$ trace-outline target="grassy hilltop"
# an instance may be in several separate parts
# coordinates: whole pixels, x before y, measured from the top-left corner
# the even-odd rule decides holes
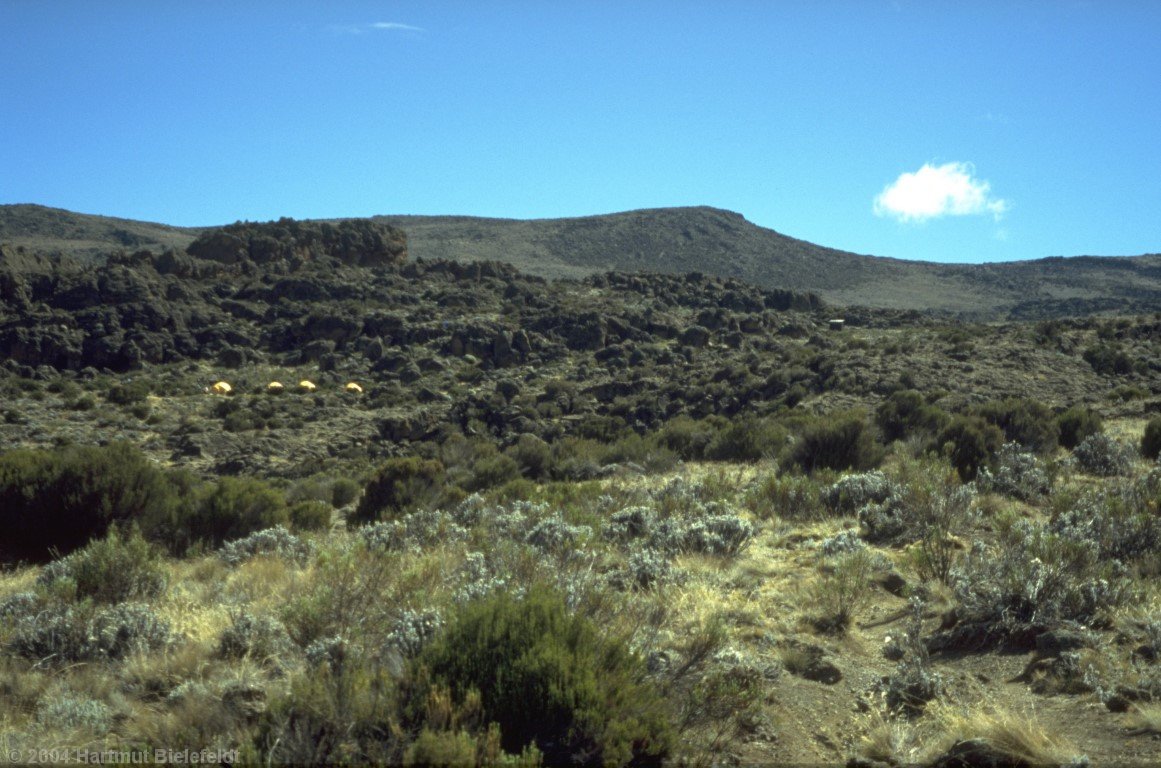
[[[831,252],[816,284],[755,278],[756,250],[736,249],[736,275],[713,274],[697,247],[773,237],[733,214],[703,209],[556,222],[396,219],[244,224],[194,231],[9,206],[0,217],[0,531],[0,748],[230,750],[246,761],[410,764],[713,764],[984,765],[1155,764],[1161,759],[1161,473],[1161,322],[1151,309],[1149,259],[922,269],[967,284],[996,299],[984,315],[1011,314],[1021,282],[1049,272],[1076,282],[1072,303],[1120,313],[978,323],[889,301],[839,308],[835,299],[908,265]],[[497,241],[538,275],[492,259]],[[679,220],[689,257],[667,258]],[[845,282],[844,259],[858,260],[860,280]],[[601,262],[592,229],[615,245]],[[788,241],[807,262],[823,249]],[[548,257],[571,252],[558,280]]]

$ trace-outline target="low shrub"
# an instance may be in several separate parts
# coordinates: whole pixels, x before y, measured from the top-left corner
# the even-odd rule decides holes
[[[1080,406],[1074,406],[1057,416],[1057,421],[1060,445],[1069,450],[1073,449],[1089,436],[1101,432],[1103,428],[1100,416],[1090,409]]]
[[[833,513],[847,515],[856,513],[860,508],[872,503],[883,503],[895,490],[887,477],[880,471],[869,472],[846,475],[827,489],[823,495],[824,503]]]
[[[1081,470],[1089,474],[1105,477],[1124,475],[1130,471],[1137,454],[1132,446],[1121,443],[1102,432],[1088,435],[1073,451],[1073,456]]]
[[[978,475],[977,482],[981,490],[997,492],[1023,501],[1032,502],[1043,498],[1051,491],[1052,479],[1034,454],[1023,452],[1017,443],[1005,443],[996,454],[994,468],[982,467]]]
[[[418,705],[443,689],[461,707],[471,696],[478,696],[482,722],[498,723],[504,751],[516,754],[534,744],[549,765],[590,765],[613,764],[659,765],[669,752],[672,738],[660,693],[645,682],[645,665],[622,641],[607,636],[582,616],[568,614],[562,596],[542,587],[534,587],[520,600],[502,592],[469,604],[452,618],[446,631],[422,652],[413,666],[413,692],[409,699],[410,719],[420,727],[432,717]]]
[[[949,459],[963,481],[968,482],[975,479],[980,469],[988,465],[998,452],[1004,441],[1004,433],[994,425],[977,416],[967,416],[961,415],[954,418],[936,439],[936,448]]]
[[[362,492],[362,486],[353,479],[345,477],[341,477],[334,480],[331,487],[331,505],[337,509],[344,507],[356,501]]]
[[[277,526],[272,528],[260,530],[240,539],[236,539],[227,543],[219,550],[218,555],[227,565],[237,566],[257,556],[279,557],[300,565],[304,564],[312,552],[312,548],[291,533],[283,526]]]
[[[57,592],[61,589],[61,582],[68,582],[78,599],[90,599],[102,603],[117,603],[133,600],[149,600],[163,593],[167,584],[166,571],[155,548],[143,539],[137,531],[123,539],[114,528],[104,539],[94,541],[63,559],[53,562],[43,570],[37,582]]]
[[[219,639],[217,653],[221,658],[232,659],[248,658],[264,664],[282,665],[288,655],[294,651],[295,647],[283,623],[274,617],[263,615],[256,616],[247,612],[243,612],[234,616],[230,624],[223,632]]]
[[[869,592],[875,566],[873,557],[867,549],[856,549],[827,559],[822,568],[820,576],[813,588],[811,596],[812,611],[811,622],[820,631],[841,634],[845,633],[851,622],[855,613],[863,605]]]
[[[706,448],[728,422],[723,417],[713,416],[698,420],[683,415],[667,421],[658,433],[657,438],[660,445],[672,451],[683,460],[700,460],[705,458]]]
[[[1151,461],[1156,461],[1161,454],[1161,415],[1151,419],[1147,422],[1140,445],[1141,454],[1147,459]]]
[[[1038,635],[1069,622],[1091,624],[1102,613],[1113,609],[1129,597],[1128,583],[1121,568],[1100,558],[1100,550],[1093,542],[1065,536],[1026,521],[1019,521],[1001,530],[999,542],[992,547],[978,546],[952,570],[950,582],[958,602],[957,625],[937,633],[930,644],[935,648],[951,648],[1005,646],[1031,650]]]
[[[352,516],[353,522],[362,523],[397,519],[407,513],[435,503],[439,500],[445,489],[443,463],[437,460],[409,457],[389,459],[377,472],[368,484]]]
[[[104,535],[113,524],[137,521],[147,533],[156,521],[171,517],[182,503],[175,488],[165,473],[135,448],[125,443],[116,443],[101,447],[70,447],[54,451],[16,449],[0,455],[0,528],[5,534],[0,540],[0,558],[46,562],[54,553],[67,554]]]
[[[737,419],[716,433],[705,447],[703,453],[705,459],[717,461],[756,461],[766,458],[775,458],[786,448],[788,433],[784,427],[768,419]]]
[[[805,428],[791,450],[790,461],[808,473],[819,469],[846,470],[869,470],[878,465],[883,457],[882,447],[876,442],[864,416],[858,412],[833,416],[821,417]]]
[[[135,653],[148,652],[166,646],[172,638],[168,623],[158,617],[148,606],[138,603],[122,603],[108,607],[95,607],[90,604],[70,605],[57,603],[37,611],[19,615],[10,626],[9,647],[15,654],[44,663],[64,664],[88,661],[118,660]]]
[[[1027,450],[1040,454],[1046,454],[1055,449],[1059,442],[1059,427],[1051,409],[1039,402],[1023,398],[1009,398],[1002,400],[995,400],[980,406],[977,410],[979,415],[1002,430],[1007,441],[1015,442]]]
[[[200,541],[217,548],[227,541],[241,538],[257,531],[288,523],[289,515],[283,495],[263,481],[253,478],[227,477],[221,478],[215,486],[188,515],[184,521],[185,529],[191,543]]]
[[[311,500],[304,500],[290,506],[287,511],[289,523],[296,531],[319,531],[328,529],[331,523],[333,505],[323,501]]]
[[[939,407],[929,403],[920,392],[913,390],[902,390],[892,393],[876,410],[876,422],[880,429],[885,442],[897,441],[916,434],[930,436],[939,432],[946,424],[949,419],[948,415]]]
[[[139,379],[134,381],[115,384],[108,390],[105,396],[109,402],[119,405],[131,405],[144,402],[150,393],[150,388],[147,382]]]

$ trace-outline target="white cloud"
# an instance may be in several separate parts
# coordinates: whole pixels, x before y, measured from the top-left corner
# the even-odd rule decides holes
[[[411,31],[418,32],[425,31],[421,28],[416,26],[394,22],[376,22],[370,25],[372,29],[379,30]]]
[[[920,221],[951,215],[956,216],[991,214],[998,221],[1010,206],[1005,200],[992,197],[989,182],[973,178],[974,169],[969,163],[952,162],[937,166],[926,163],[916,172],[902,174],[874,199],[874,215],[891,217],[903,222]]]
[[[381,22],[365,24],[333,24],[328,27],[332,33],[347,35],[360,35],[367,32],[384,31],[419,32],[425,32],[424,28],[397,22]]]

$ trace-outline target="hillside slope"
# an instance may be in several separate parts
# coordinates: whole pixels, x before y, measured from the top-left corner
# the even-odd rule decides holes
[[[945,312],[977,319],[1076,315],[1099,311],[1151,311],[1161,307],[1161,256],[1056,258],[982,265],[947,265],[854,254],[798,240],[751,223],[737,213],[706,207],[643,210],[590,217],[525,221],[463,217],[382,216],[382,220],[407,230],[411,255],[424,258],[500,260],[514,264],[523,271],[547,277],[580,276],[596,271],[704,272],[716,276],[739,278],[760,286],[814,291],[833,304]]]
[[[812,244],[753,224],[738,213],[705,207],[642,210],[578,218],[518,220],[452,216],[378,216],[374,220],[404,229],[412,259],[508,262],[526,273],[547,278],[575,278],[606,271],[674,273],[699,272],[714,276],[738,278],[761,287],[813,291],[832,304],[930,311],[974,319],[1033,318],[1085,315],[1095,312],[1144,312],[1161,310],[1161,254],[1132,257],[1080,257],[975,265],[948,265],[860,255]],[[89,261],[115,250],[184,248],[205,230],[80,214],[34,205],[0,205],[0,241],[36,251],[68,253]]]

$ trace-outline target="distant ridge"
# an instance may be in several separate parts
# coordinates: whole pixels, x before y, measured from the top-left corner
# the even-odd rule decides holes
[[[694,272],[737,278],[763,287],[814,291],[833,304],[940,312],[972,319],[1037,318],[1108,312],[1161,312],[1161,256],[1049,258],[1031,261],[970,265],[948,265],[855,254],[808,243],[751,223],[737,213],[709,207],[683,207],[640,210],[574,218],[522,220],[453,216],[378,216],[373,219],[404,229],[412,259],[493,260],[510,263],[527,273],[553,278],[576,278],[603,271]],[[43,252],[68,253],[88,260],[116,250],[183,248],[207,228],[186,228],[76,213],[37,205],[0,205],[0,241]]]

